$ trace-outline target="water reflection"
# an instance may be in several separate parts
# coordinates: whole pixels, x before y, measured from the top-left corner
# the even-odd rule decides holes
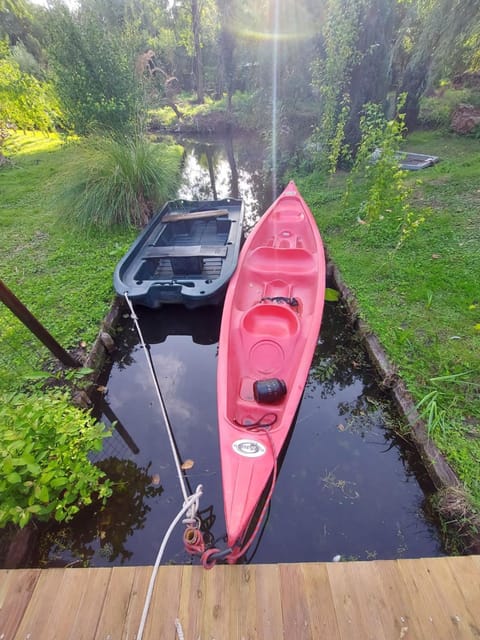
[[[245,204],[245,226],[247,230],[251,228],[260,215],[266,210],[273,200],[273,191],[270,177],[266,168],[265,147],[257,137],[236,139],[230,136],[217,140],[209,138],[200,142],[186,139],[177,140],[184,147],[182,185],[178,192],[178,197],[190,200],[203,199],[221,199],[227,197],[241,197]]]
[[[50,526],[43,534],[36,564],[45,567],[58,565],[65,566],[87,566],[98,563],[98,558],[102,564],[125,564],[132,560],[134,552],[127,547],[129,540],[134,532],[143,529],[150,510],[149,501],[162,495],[164,489],[160,484],[160,477],[151,475],[151,463],[142,468],[131,460],[114,457],[108,457],[96,463],[111,480],[113,492],[105,508],[101,508],[97,503],[86,508],[69,523]]]

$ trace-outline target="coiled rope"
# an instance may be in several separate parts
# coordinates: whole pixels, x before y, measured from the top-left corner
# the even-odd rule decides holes
[[[142,640],[144,630],[153,593],[156,578],[159,566],[162,559],[165,548],[172,532],[174,528],[181,518],[198,500],[202,494],[202,487],[200,484],[195,491],[185,502],[182,508],[171,523],[164,537],[161,545],[152,571],[139,627],[136,638],[138,640]]]

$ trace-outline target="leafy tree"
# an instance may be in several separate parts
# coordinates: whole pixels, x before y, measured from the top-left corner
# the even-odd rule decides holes
[[[201,11],[199,5],[198,0],[190,0],[191,4],[191,16],[193,37],[194,49],[193,67],[196,83],[197,100],[201,105],[204,101],[204,89],[203,66],[203,58],[201,42]]]
[[[320,156],[320,163],[335,169],[341,153],[345,131],[346,122],[350,111],[350,100],[349,91],[353,68],[358,63],[360,56],[357,46],[361,14],[369,0],[328,0],[326,7],[326,17],[322,33],[321,48],[318,58],[312,62],[313,84],[320,100],[320,107],[317,129],[313,138],[319,148]]]
[[[41,82],[34,76],[21,70],[19,64],[10,53],[5,44],[0,45],[0,128],[5,129],[7,125],[26,130],[38,129],[44,131],[52,130],[60,115],[59,108],[51,87],[46,82]]]
[[[76,133],[85,134],[97,129],[121,132],[131,131],[136,125],[143,106],[141,82],[135,71],[135,52],[131,33],[128,26],[122,24],[114,30],[98,12],[96,7],[87,6],[72,14],[64,5],[57,4],[50,12],[49,23],[49,49],[55,73],[55,85],[69,123]]]
[[[320,164],[328,165],[333,172],[342,156],[348,157],[360,141],[360,121],[364,103],[385,103],[390,87],[389,63],[391,42],[396,22],[396,12],[397,0],[327,0],[326,13],[319,43],[318,55],[312,64],[313,84],[320,101],[318,124],[314,139],[320,152]]]
[[[475,47],[480,31],[480,13],[477,0],[413,0],[403,8],[403,16],[394,50],[394,61],[398,91],[407,93],[407,99],[405,108],[407,129],[413,129],[417,125],[420,99],[427,88],[443,77],[448,77],[474,63],[475,57]]]

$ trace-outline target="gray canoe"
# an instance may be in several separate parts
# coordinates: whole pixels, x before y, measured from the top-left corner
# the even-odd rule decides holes
[[[118,264],[114,273],[114,286],[117,294],[122,296],[127,293],[132,302],[152,308],[158,308],[165,304],[182,304],[189,308],[221,303],[228,283],[236,267],[243,235],[244,206],[242,200],[228,198],[214,201],[196,201],[178,200],[168,202],[150,221]]]

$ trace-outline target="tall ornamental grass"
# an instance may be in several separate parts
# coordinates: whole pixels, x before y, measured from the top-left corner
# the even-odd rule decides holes
[[[95,136],[76,143],[78,151],[74,160],[65,167],[61,177],[61,186],[54,199],[56,209],[65,220],[84,229],[120,227],[141,227],[146,223],[160,204],[174,196],[179,184],[181,153],[181,147],[154,143],[141,136],[126,138],[105,137]]]

